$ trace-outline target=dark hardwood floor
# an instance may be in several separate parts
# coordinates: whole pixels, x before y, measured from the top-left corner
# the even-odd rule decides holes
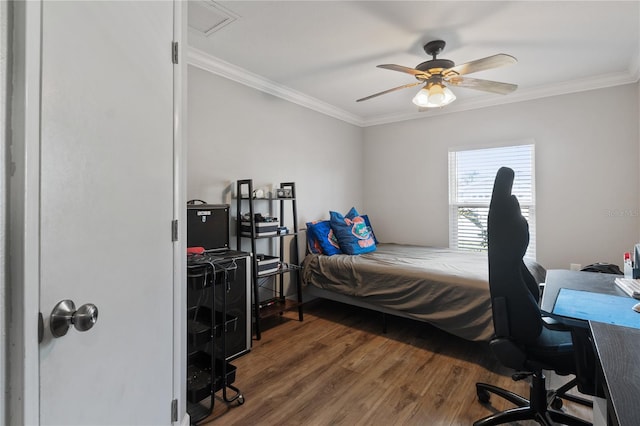
[[[238,368],[235,384],[246,398],[243,405],[225,404],[217,393],[213,414],[200,424],[215,425],[470,425],[476,420],[511,405],[493,396],[492,405],[486,406],[478,402],[474,383],[481,381],[508,388],[526,396],[528,392],[528,381],[512,382],[510,370],[502,367],[495,361],[486,343],[469,342],[446,333],[425,323],[389,316],[388,333],[382,334],[381,314],[327,300],[317,300],[305,305],[304,322],[297,321],[297,312],[291,312],[266,324],[261,341],[255,341],[251,352],[231,362]],[[565,410],[586,419],[591,419],[591,410],[567,402]],[[527,425],[535,422],[522,422]]]

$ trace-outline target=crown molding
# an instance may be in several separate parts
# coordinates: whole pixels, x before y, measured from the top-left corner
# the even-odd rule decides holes
[[[489,107],[533,100],[549,97],[599,89],[638,82],[640,76],[624,72],[620,72],[563,82],[544,86],[525,89],[519,88],[516,92],[503,96],[491,96],[455,102],[443,108],[435,108],[408,114],[399,114],[383,115],[364,119],[363,127],[392,123],[402,121],[432,117],[447,114]]]
[[[264,92],[345,122],[361,127],[366,127],[416,119],[420,119],[453,113],[543,98],[634,83],[640,80],[640,68],[637,61],[630,65],[628,72],[612,73],[538,87],[524,89],[520,87],[516,92],[503,96],[489,96],[455,102],[444,108],[432,109],[422,112],[383,115],[365,118],[356,115],[267,79],[263,77],[224,61],[195,48],[189,47],[188,54],[188,64],[192,65],[255,89]]]
[[[188,52],[188,64],[189,64],[247,86],[286,100],[293,103],[360,127],[364,127],[364,120],[360,117],[317,99],[279,84],[247,70],[236,66],[206,53],[198,49],[189,47]]]

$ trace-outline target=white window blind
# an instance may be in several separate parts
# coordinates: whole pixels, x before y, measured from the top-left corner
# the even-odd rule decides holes
[[[526,256],[535,259],[535,228],[535,187],[534,164],[534,144],[528,144],[493,148],[449,151],[449,165],[450,247],[463,250],[480,251],[487,251],[487,216],[495,177],[499,168],[504,166],[514,169],[515,177],[512,192],[518,199],[523,214],[529,224],[530,241]]]

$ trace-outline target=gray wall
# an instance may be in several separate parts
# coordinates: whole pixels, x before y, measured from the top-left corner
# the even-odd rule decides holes
[[[639,169],[638,84],[633,84],[500,106],[365,128],[365,209],[372,219],[379,240],[442,246],[448,246],[448,150],[453,147],[477,147],[492,146],[533,138],[536,153],[537,233],[537,258],[546,268],[569,268],[570,263],[588,264],[598,261],[621,264],[622,254],[637,242],[640,229]]]
[[[329,209],[346,212],[352,205],[370,216],[380,241],[448,246],[448,172],[447,153],[450,148],[493,146],[526,140],[534,140],[536,153],[537,233],[537,258],[546,268],[569,268],[570,263],[588,264],[599,261],[620,264],[623,252],[629,250],[640,238],[640,165],[639,86],[635,84],[554,97],[377,126],[361,129],[191,66],[189,70],[188,177],[188,199],[198,198],[214,203],[233,203],[229,189],[237,179],[252,178],[257,187],[295,180],[298,191],[299,222],[325,218]]]
[[[309,221],[328,218],[329,209],[345,213],[352,206],[363,208],[363,178],[362,129],[231,81],[190,65],[188,75],[187,199],[201,199],[211,203],[235,203],[227,189],[240,179],[253,179],[254,187],[260,187],[292,181],[296,183],[299,223]]]

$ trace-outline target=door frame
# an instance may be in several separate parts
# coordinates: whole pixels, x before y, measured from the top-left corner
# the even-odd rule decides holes
[[[174,316],[173,345],[173,398],[178,401],[177,411],[178,415],[176,423],[185,426],[191,424],[187,409],[186,394],[187,390],[186,379],[187,353],[186,315],[187,311],[186,266],[186,239],[187,167],[186,143],[187,139],[187,63],[186,59],[188,30],[188,0],[174,0],[174,39],[179,45],[177,62],[174,66],[174,117],[173,121],[174,129],[174,208],[174,217],[178,222],[178,239],[173,246],[174,266],[173,289]]]
[[[2,309],[0,316],[0,348],[0,392],[0,421],[6,422],[6,364],[7,346],[8,342],[6,318],[6,275],[7,237],[6,235],[7,227],[6,223],[7,209],[3,207],[0,211],[0,305]],[[7,121],[7,114],[10,110],[7,103],[10,72],[9,71],[9,35],[11,30],[9,26],[9,14],[10,8],[8,2],[2,2],[0,6],[0,121],[0,132],[6,139],[10,127]],[[0,202],[3,206],[7,206],[7,191],[6,187],[7,177],[7,154],[5,150],[0,150]]]
[[[2,401],[0,423],[38,425],[40,420],[38,318],[40,302],[40,122],[42,6],[41,1],[11,2],[9,25],[13,38],[10,77],[13,83],[13,92],[6,102],[10,106],[11,144],[5,174],[8,178],[7,215],[8,229],[6,245],[8,254],[6,282],[1,282],[2,290],[11,289],[11,293],[2,301],[8,320],[5,339],[9,342],[7,356],[9,363],[7,373],[8,401]],[[173,382],[172,397],[178,401],[176,424],[189,425],[189,418],[186,412],[186,288],[184,284],[186,273],[186,219],[186,153],[183,145],[186,140],[186,65],[184,52],[187,38],[187,1],[174,0],[174,41],[179,42],[178,64],[174,65],[173,147],[174,151],[173,177],[174,219],[179,221],[178,238],[173,247]]]
[[[39,306],[39,237],[40,185],[39,180],[40,158],[40,66],[41,2],[12,2],[13,12],[11,17],[13,30],[12,65],[13,94],[10,100],[12,129],[9,164],[10,169],[8,215],[9,228],[8,241],[8,287],[13,289],[5,303],[10,319],[8,333],[10,343],[8,357],[9,362],[8,375],[9,396],[7,418],[7,424],[39,424],[39,356],[37,331]]]

